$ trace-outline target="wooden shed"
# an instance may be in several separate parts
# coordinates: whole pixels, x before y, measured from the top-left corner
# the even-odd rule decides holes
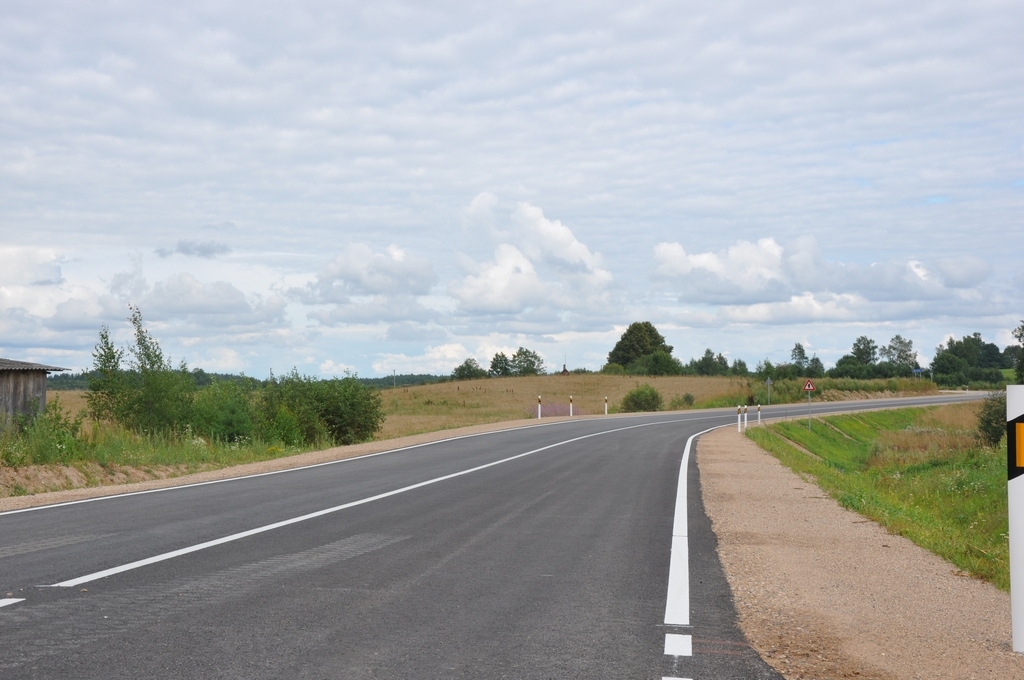
[[[0,358],[0,424],[9,421],[14,415],[34,415],[33,408],[40,412],[45,408],[47,383],[46,378],[48,373],[69,370],[64,368]]]

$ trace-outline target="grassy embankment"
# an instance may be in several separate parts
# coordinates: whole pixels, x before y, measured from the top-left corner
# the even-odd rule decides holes
[[[878,522],[892,534],[900,535],[952,562],[960,569],[1008,591],[1008,556],[1005,446],[990,448],[979,445],[975,435],[979,403],[926,408],[905,409],[818,418],[808,432],[806,420],[796,420],[748,430],[747,436],[802,476],[813,478],[819,486],[846,507]]]

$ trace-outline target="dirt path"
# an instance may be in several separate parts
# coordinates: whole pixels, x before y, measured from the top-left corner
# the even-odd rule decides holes
[[[787,678],[876,678],[880,679],[927,678],[1024,678],[1024,657],[1010,651],[1010,596],[985,583],[962,575],[953,565],[843,508],[812,483],[802,479],[743,436],[726,427],[701,438],[696,449],[705,505],[719,540],[719,552],[734,595],[742,627],[753,647]]]

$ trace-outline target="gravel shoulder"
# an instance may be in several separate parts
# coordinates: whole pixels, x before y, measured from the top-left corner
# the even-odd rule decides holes
[[[719,541],[719,554],[734,596],[742,628],[754,649],[787,678],[929,678],[1024,678],[1024,656],[1011,652],[1010,595],[958,571],[953,565],[901,537],[889,534],[875,523],[839,506],[810,480],[803,479],[733,429],[724,427],[698,439],[697,457],[705,506]]]

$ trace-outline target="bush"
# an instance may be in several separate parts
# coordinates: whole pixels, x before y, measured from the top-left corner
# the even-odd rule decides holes
[[[254,425],[252,409],[252,387],[248,384],[236,381],[216,381],[196,394],[193,406],[193,416],[192,423],[195,432],[219,441],[233,442],[252,437]]]
[[[692,408],[695,402],[695,396],[691,393],[688,392],[683,395],[673,397],[669,404],[669,410],[679,410],[688,408]]]
[[[662,409],[663,403],[663,399],[661,395],[655,388],[650,385],[645,383],[636,387],[630,391],[624,396],[620,407],[622,412],[643,412],[658,411]]]
[[[978,415],[977,437],[983,445],[993,447],[999,444],[1006,432],[1006,397],[1005,393],[994,393],[985,399]]]
[[[600,373],[607,375],[625,375],[626,369],[622,365],[611,362],[606,364],[601,368]]]

